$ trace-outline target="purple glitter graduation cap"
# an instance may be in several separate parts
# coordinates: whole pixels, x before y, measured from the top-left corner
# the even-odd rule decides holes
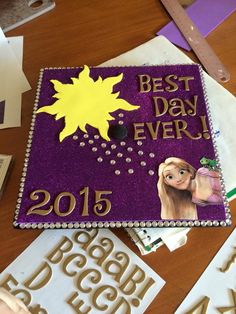
[[[228,208],[220,166],[211,133],[211,122],[205,99],[198,65],[164,65],[166,66],[67,68],[42,69],[26,154],[25,162],[15,216],[14,226],[22,228],[56,228],[126,226],[182,226],[225,225]]]

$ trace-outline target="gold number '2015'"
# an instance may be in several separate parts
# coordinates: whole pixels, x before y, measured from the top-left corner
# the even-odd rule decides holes
[[[30,195],[30,199],[34,201],[39,200],[41,194],[42,198],[42,201],[30,207],[27,212],[27,215],[35,214],[45,216],[49,214],[54,210],[55,214],[61,217],[65,217],[71,214],[74,210],[76,206],[76,198],[72,193],[68,192],[62,192],[57,195],[52,205],[50,205],[47,209],[41,208],[46,205],[50,202],[51,196],[49,192],[43,189],[39,189],[34,191]],[[93,212],[98,216],[105,216],[110,212],[111,208],[111,204],[110,200],[104,197],[104,195],[112,194],[112,191],[95,191],[95,199],[93,207]],[[83,203],[81,216],[89,216],[89,187],[84,187],[79,193],[82,197],[82,201]],[[62,211],[60,207],[61,200],[66,197],[69,198],[69,202],[67,210]]]

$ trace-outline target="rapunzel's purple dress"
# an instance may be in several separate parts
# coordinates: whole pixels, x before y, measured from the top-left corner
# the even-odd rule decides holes
[[[207,177],[209,181],[212,191],[211,195],[206,199],[208,200],[202,200],[195,197],[192,197],[193,204],[194,203],[202,206],[211,204],[215,205],[224,203],[223,202],[223,200],[222,189],[219,174],[217,171],[207,169],[207,168],[202,167],[197,170],[196,177],[198,176]]]

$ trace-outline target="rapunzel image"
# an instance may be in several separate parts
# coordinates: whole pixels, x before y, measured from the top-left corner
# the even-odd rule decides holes
[[[218,171],[209,169],[202,167],[197,170],[184,160],[176,157],[170,157],[165,160],[165,162],[160,164],[158,173],[159,177],[157,187],[159,196],[161,203],[161,219],[180,219],[193,220],[198,219],[196,204],[202,206],[213,204],[219,204],[223,203],[223,199],[219,175]]]

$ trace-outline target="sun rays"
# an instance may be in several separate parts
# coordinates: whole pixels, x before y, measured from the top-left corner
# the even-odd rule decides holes
[[[52,97],[57,98],[56,102],[52,105],[42,107],[37,110],[37,113],[45,112],[51,115],[55,115],[55,121],[64,117],[65,125],[64,129],[60,132],[59,139],[61,142],[68,136],[76,132],[78,128],[87,134],[86,125],[90,125],[98,130],[102,138],[108,141],[110,140],[108,135],[109,121],[114,120],[114,118],[109,114],[119,109],[128,111],[137,110],[139,106],[129,104],[125,99],[118,98],[119,92],[113,94],[113,86],[122,81],[123,75],[122,73],[115,77],[110,77],[103,79],[100,76],[95,82],[90,76],[90,69],[84,65],[84,69],[79,73],[78,78],[71,78],[73,84],[64,84],[56,80],[51,80],[54,86],[56,93]]]

